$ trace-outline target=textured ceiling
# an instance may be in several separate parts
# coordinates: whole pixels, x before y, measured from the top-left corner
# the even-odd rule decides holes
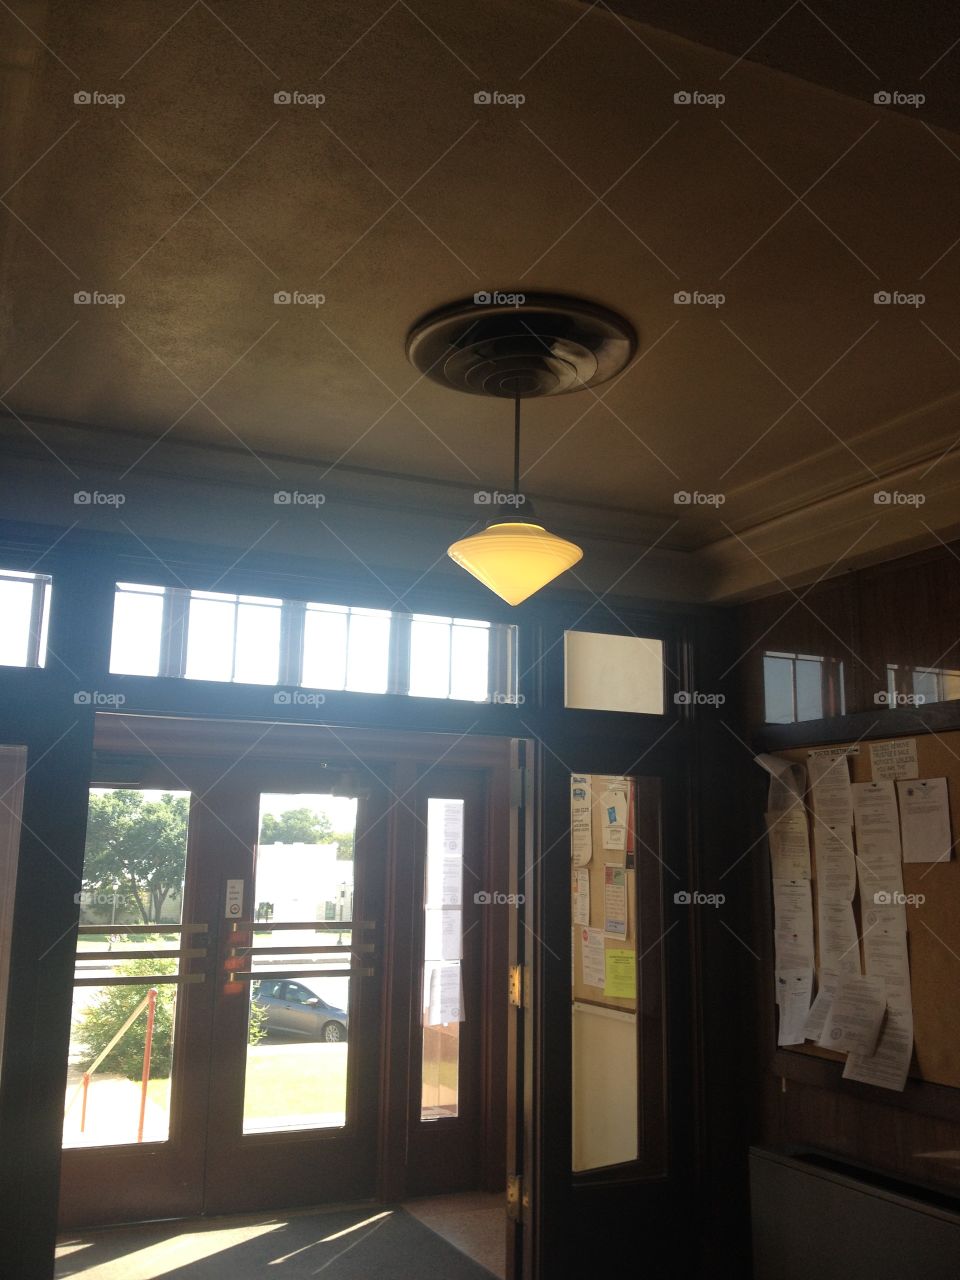
[[[523,483],[529,492],[601,512],[642,516],[670,548],[697,549],[803,511],[916,463],[931,464],[960,436],[960,138],[948,130],[958,50],[934,28],[899,80],[896,56],[876,62],[877,26],[832,25],[804,3],[784,9],[768,38],[759,13],[706,33],[715,49],[632,21],[627,3],[451,3],[447,0],[192,3],[11,3],[0,18],[9,53],[3,71],[6,141],[0,229],[2,403],[42,438],[44,419],[95,425],[104,457],[114,448],[109,431],[289,457],[470,486],[508,483],[510,456],[509,406],[460,396],[418,379],[403,356],[406,331],[426,311],[483,289],[562,291],[593,299],[626,315],[640,335],[640,357],[617,381],[598,390],[526,406]],[[935,108],[874,105],[878,91],[924,93]],[[122,306],[75,304],[76,291],[124,295]],[[275,304],[276,291],[324,295],[322,306]],[[876,305],[877,291],[924,296],[923,304]],[[721,495],[722,505],[675,503],[677,491]],[[676,303],[679,291],[723,296],[721,305]],[[474,102],[478,91],[526,97],[522,105]],[[325,96],[322,105],[274,102],[276,93]],[[74,102],[76,92],[124,96],[122,104]],[[724,95],[722,104],[675,102],[676,94]],[[696,20],[678,11],[676,24],[690,37]],[[823,72],[818,86],[783,71]]]

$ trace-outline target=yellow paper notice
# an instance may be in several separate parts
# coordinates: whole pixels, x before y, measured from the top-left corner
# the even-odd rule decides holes
[[[629,998],[636,998],[636,974],[635,951],[631,949],[610,949],[605,952],[605,977],[604,992],[606,996]]]

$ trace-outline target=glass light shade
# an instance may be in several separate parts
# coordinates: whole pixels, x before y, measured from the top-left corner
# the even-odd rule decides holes
[[[451,558],[509,604],[518,605],[582,559],[583,551],[574,544],[547,532],[541,525],[520,521],[504,521],[455,543],[447,550]]]

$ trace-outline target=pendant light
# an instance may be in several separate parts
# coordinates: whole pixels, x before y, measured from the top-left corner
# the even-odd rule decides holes
[[[510,605],[518,605],[579,561],[584,553],[576,544],[548,532],[534,520],[531,505],[524,501],[524,513],[510,516],[498,515],[491,517],[483,531],[458,541],[449,547],[448,554],[458,564]],[[515,394],[514,482],[513,495],[519,508],[520,482],[520,396]]]
[[[558,295],[485,292],[428,315],[414,327],[407,338],[407,356],[423,375],[445,386],[469,394],[514,400],[514,495],[520,495],[520,399],[566,394],[595,386],[623,370],[637,351],[636,333],[624,318],[596,304]],[[493,515],[483,531],[455,542],[447,551],[451,558],[506,602],[517,606],[581,560],[583,551],[572,542],[547,531],[534,517],[531,505],[525,501],[522,512]]]

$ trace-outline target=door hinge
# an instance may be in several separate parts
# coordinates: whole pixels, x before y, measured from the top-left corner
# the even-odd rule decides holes
[[[518,1174],[509,1175],[507,1182],[507,1216],[509,1220],[516,1222],[522,1222],[524,1217],[524,1209],[528,1207],[529,1201],[524,1193],[522,1176]]]
[[[509,968],[508,979],[508,991],[509,1003],[512,1007],[523,1008],[524,1004],[523,997],[523,965],[514,965]]]

